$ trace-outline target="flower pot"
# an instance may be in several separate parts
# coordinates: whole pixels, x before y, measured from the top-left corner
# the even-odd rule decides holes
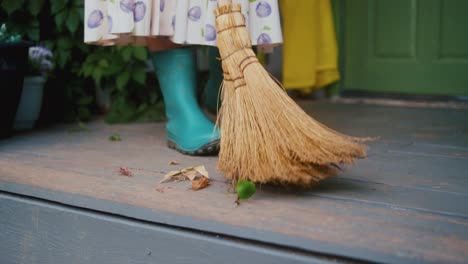
[[[45,78],[41,76],[29,76],[24,78],[23,88],[18,108],[15,119],[14,128],[16,130],[24,130],[33,128],[39,116],[42,104],[43,90]]]
[[[11,135],[13,128],[14,121],[22,91],[23,85],[23,80],[28,60],[28,50],[32,43],[30,42],[20,41],[22,42],[8,43],[0,43],[0,121],[0,139]]]

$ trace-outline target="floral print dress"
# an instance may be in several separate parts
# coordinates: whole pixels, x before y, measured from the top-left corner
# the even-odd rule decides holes
[[[214,11],[217,7],[217,0],[85,0],[85,42],[102,45],[145,45],[147,37],[164,36],[170,37],[173,42],[181,44],[191,44],[216,46],[216,35]],[[233,0],[233,2],[241,4],[246,23],[250,33],[253,45],[274,45],[282,42],[282,37],[278,0]]]

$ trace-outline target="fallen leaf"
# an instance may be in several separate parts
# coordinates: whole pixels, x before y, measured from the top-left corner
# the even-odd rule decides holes
[[[194,169],[195,170],[199,173],[205,177],[209,179],[209,175],[208,172],[204,166],[198,166],[194,167]]]
[[[170,181],[174,181],[176,177],[180,177],[181,176],[185,178],[185,176],[183,176],[181,171],[170,171],[170,172],[166,174],[162,180],[161,179],[160,183],[165,183]]]
[[[254,195],[256,191],[256,187],[255,184],[247,180],[242,180],[238,182],[236,187],[237,197],[236,204],[239,205],[239,200],[243,200],[248,199],[253,195]]]
[[[85,132],[89,132],[90,130],[86,125],[86,124],[80,121],[81,122],[78,122],[76,127],[71,127],[73,128],[69,129],[69,132],[80,132],[84,131]]]
[[[160,188],[155,188],[155,190],[161,193],[164,193],[166,189],[170,189],[173,187],[167,186]]]
[[[120,141],[122,140],[120,135],[117,133],[116,133],[112,134],[112,135],[108,137],[109,141]]]
[[[170,161],[169,164],[170,165],[178,165],[179,163],[177,161],[173,160],[174,161]]]
[[[182,170],[182,174],[188,177],[188,179],[192,181],[199,177],[205,177],[209,179],[208,173],[204,166],[202,165],[199,166],[189,167]]]
[[[201,166],[196,166],[188,167],[178,171],[172,171],[166,174],[162,180],[161,179],[160,183],[165,183],[171,181],[183,181],[188,180],[192,181],[201,177],[205,177],[209,179],[208,173],[204,166],[200,165]]]
[[[133,175],[129,168],[125,167],[119,167],[119,173],[122,175],[132,177],[130,176],[134,176]]]
[[[199,190],[204,188],[210,185],[210,180],[207,178],[203,176],[192,181],[192,190]]]

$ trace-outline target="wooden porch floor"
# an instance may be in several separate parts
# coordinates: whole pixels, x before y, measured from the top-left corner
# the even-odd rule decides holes
[[[238,206],[234,204],[235,196],[227,192],[227,185],[215,168],[217,159],[213,157],[188,157],[166,148],[164,124],[107,125],[101,121],[89,123],[89,131],[72,132],[70,126],[63,126],[21,134],[0,142],[0,263],[287,263],[370,262],[401,263],[468,263],[468,109],[445,109],[413,108],[352,104],[304,102],[303,106],[312,116],[331,127],[348,134],[360,136],[380,136],[381,140],[370,144],[369,158],[311,190],[302,192],[285,191],[263,185],[252,199]],[[167,171],[204,164],[213,180],[211,187],[198,191],[191,191],[187,183],[158,184]],[[121,176],[117,171],[120,166],[131,168],[134,177]],[[107,136],[119,132],[123,141],[110,143]],[[163,193],[155,189],[170,185]],[[171,160],[178,161],[179,165],[168,165]]]

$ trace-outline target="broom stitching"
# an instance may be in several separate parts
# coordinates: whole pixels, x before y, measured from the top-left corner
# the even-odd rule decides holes
[[[230,78],[230,74],[228,72],[224,72],[223,70],[223,80],[226,81],[234,81],[232,80],[234,79]]]
[[[256,57],[257,56],[252,56],[249,56],[244,59],[239,63],[239,67],[242,73],[244,73],[244,71],[250,64],[258,62],[257,58]],[[244,62],[245,62],[250,59],[254,58],[253,59],[255,60],[252,60],[247,63],[243,66],[242,66]]]
[[[241,69],[241,72],[245,72],[243,71],[250,65],[254,63],[258,63],[258,61],[252,61],[248,63]]]
[[[244,68],[242,67],[241,67],[243,63],[252,58],[256,58],[256,56],[252,55],[245,57],[239,64],[240,68]]]
[[[236,28],[246,27],[245,23],[241,25],[236,25],[231,27],[225,28],[218,31],[217,30],[217,34],[219,34],[225,31]]]
[[[240,51],[248,50],[251,49],[251,46],[245,46],[247,47],[243,47],[234,51],[230,53],[224,57],[221,58],[221,60],[225,60],[230,57],[236,53]]]
[[[248,86],[245,84],[240,84],[242,85],[235,86],[234,89],[237,90],[239,88]]]

